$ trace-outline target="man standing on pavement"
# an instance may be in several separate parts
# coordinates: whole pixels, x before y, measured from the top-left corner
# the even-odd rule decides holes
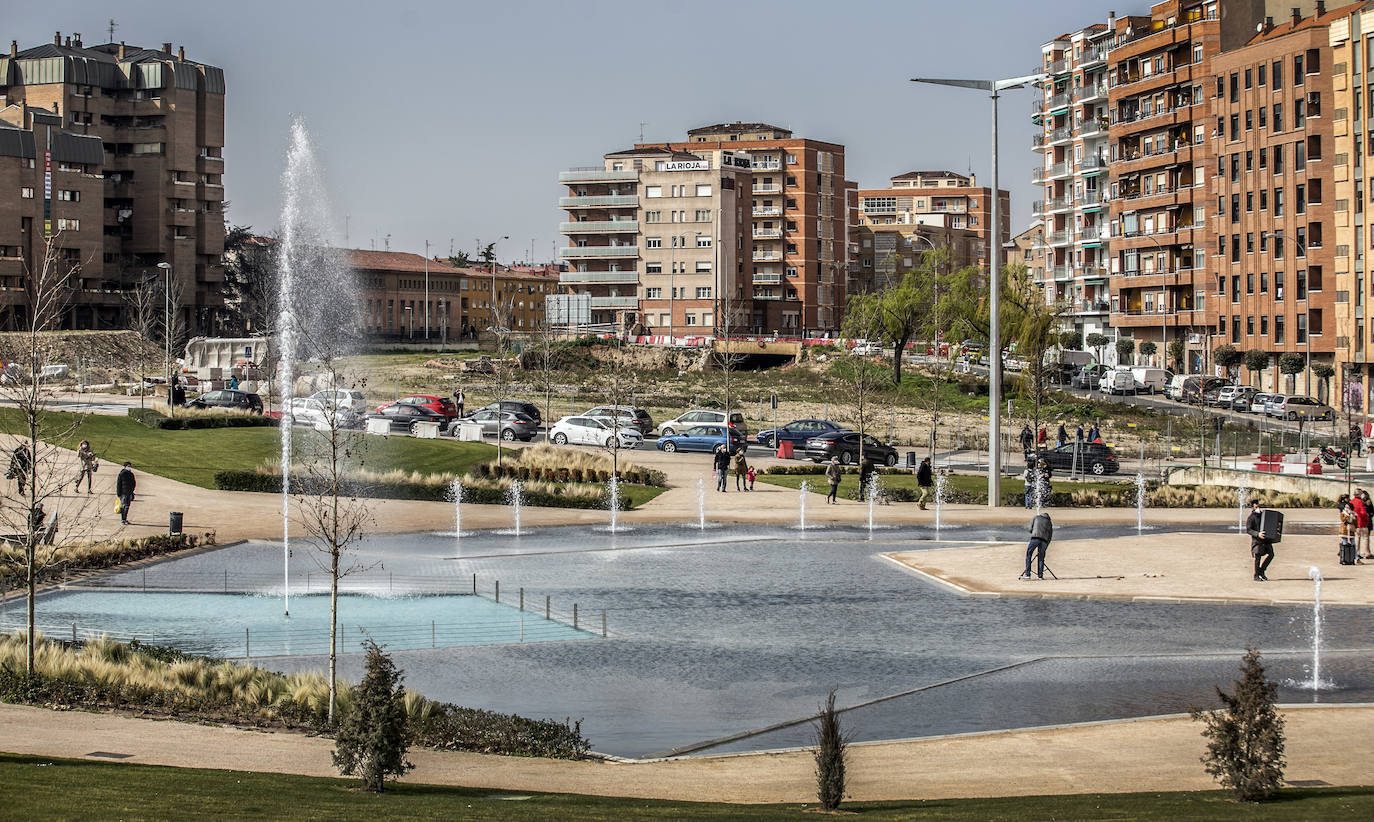
[[[1067,443],[1068,437],[1065,425],[1061,422],[1058,427],[1056,438],[1058,447],[1062,447]]]
[[[727,492],[726,486],[728,478],[728,473],[731,461],[731,457],[725,445],[722,444],[715,447],[713,457],[713,469],[716,475],[718,492]]]
[[[922,461],[917,471],[916,478],[918,486],[920,490],[918,502],[920,510],[927,510],[926,503],[933,486],[933,474],[930,457],[926,457]],[[1027,427],[1026,432],[1030,432]]]
[[[131,467],[131,463],[126,461],[117,477],[116,486],[116,493],[119,503],[119,511],[121,518],[121,524],[128,525],[129,511],[134,498],[136,484],[136,480]]]
[[[1053,535],[1053,528],[1052,521],[1048,513],[1040,513],[1032,519],[1029,530],[1030,536],[1026,552],[1025,569],[1018,579],[1027,580],[1031,578],[1031,566],[1033,557],[1037,562],[1036,579],[1043,579],[1045,568],[1045,557]]]
[[[1076,442],[1081,445],[1084,441],[1085,432],[1083,427],[1081,423],[1077,425],[1075,434]]]
[[[870,490],[870,485],[875,472],[875,465],[870,456],[866,455],[861,462],[859,469],[859,479],[858,498],[860,502],[866,501],[866,495]]]
[[[1023,424],[1023,428],[1020,435],[1020,443],[1022,448],[1026,463],[1029,464],[1033,457],[1034,449],[1034,435],[1029,424]]]
[[[1274,551],[1272,539],[1273,535],[1261,530],[1263,508],[1259,500],[1255,499],[1251,501],[1252,510],[1246,522],[1246,529],[1252,539],[1251,550],[1254,562],[1254,581],[1269,581],[1265,573],[1274,556]]]

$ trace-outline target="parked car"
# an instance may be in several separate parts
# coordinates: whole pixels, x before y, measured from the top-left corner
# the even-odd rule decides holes
[[[1178,398],[1181,402],[1190,403],[1199,403],[1203,401],[1203,395],[1208,392],[1231,384],[1230,379],[1215,377],[1206,377],[1194,375],[1186,378],[1183,382]]]
[[[263,402],[258,394],[238,390],[222,389],[208,392],[186,403],[185,407],[194,408],[235,409],[259,414],[263,413]]]
[[[1242,386],[1234,395],[1230,406],[1230,410],[1244,413],[1248,413],[1251,409],[1253,397],[1257,394],[1257,389],[1247,386]]]
[[[882,347],[876,343],[865,341],[859,341],[854,347],[849,350],[851,354],[859,356],[877,356],[882,354]]]
[[[368,420],[380,419],[388,421],[391,431],[415,434],[417,430],[415,424],[421,422],[431,422],[438,423],[441,427],[447,423],[449,418],[443,414],[425,406],[395,403],[383,406],[378,412],[367,415]]]
[[[776,449],[778,441],[787,441],[804,444],[807,440],[825,433],[844,430],[841,426],[829,421],[812,419],[804,419],[790,422],[775,429],[769,429],[759,432],[755,438],[758,443]]]
[[[500,410],[509,412],[522,413],[532,418],[539,426],[544,424],[540,409],[535,404],[524,401],[512,400],[505,400],[490,403],[477,410]]]
[[[1256,390],[1248,386],[1226,385],[1215,389],[1216,393],[1205,403],[1211,407],[1230,409],[1238,397],[1244,396]]]
[[[1072,471],[1075,466],[1075,449],[1077,449],[1077,468],[1095,475],[1114,474],[1120,470],[1119,462],[1113,450],[1104,443],[1070,443],[1051,449],[1043,449],[1037,452],[1037,459],[1044,459],[1052,470]]]
[[[447,434],[456,435],[459,424],[468,423],[481,425],[483,436],[499,437],[506,441],[520,440],[530,442],[540,430],[540,426],[528,415],[517,412],[501,412],[494,410],[483,409],[453,420],[448,425]]]
[[[692,426],[678,433],[662,436],[658,439],[656,447],[664,452],[687,451],[697,451],[710,452],[720,445],[725,444],[731,453],[746,446],[744,439],[737,429],[723,424],[713,423]]]
[[[1070,363],[1051,363],[1045,365],[1045,374],[1050,384],[1061,385],[1071,385],[1073,380],[1079,369],[1078,367]]]
[[[1073,377],[1072,387],[1092,390],[1098,388],[1103,375],[1109,370],[1106,365],[1098,364],[1085,366]]]
[[[620,425],[632,427],[646,438],[654,431],[654,424],[650,415],[645,409],[631,406],[602,405],[584,412],[582,416],[587,416],[607,418],[620,418]]]
[[[1267,414],[1267,405],[1272,399],[1274,395],[1266,393],[1256,393],[1250,399],[1249,413],[1263,414]]]
[[[1137,384],[1137,390],[1146,393],[1153,394],[1165,391],[1173,376],[1169,371],[1160,368],[1135,366],[1129,369],[1133,375]]]
[[[722,411],[706,409],[697,409],[678,416],[661,424],[659,428],[660,436],[669,436],[688,427],[700,424],[714,423],[719,424],[726,423],[726,413]],[[730,413],[728,422],[730,426],[736,428],[744,438],[749,437],[743,414],[737,411]]]
[[[1128,393],[1136,393],[1139,387],[1131,370],[1123,367],[1119,367],[1105,373],[1102,377],[1100,383],[1100,389],[1107,393],[1118,393],[1124,395]]]
[[[387,408],[394,405],[401,405],[423,407],[428,409],[445,418],[453,418],[457,416],[456,406],[451,398],[432,395],[410,395],[378,407],[377,412],[382,413]]]
[[[336,419],[339,428],[350,428],[356,426],[360,420],[360,416],[349,407],[333,407],[328,402],[312,397],[306,398],[292,398],[287,416],[288,424],[307,425],[319,430],[328,430],[331,426],[331,417]]]
[[[858,432],[843,430],[815,437],[807,441],[805,451],[806,456],[816,462],[827,461],[833,457],[838,457],[841,464],[847,465],[859,462],[860,436]],[[893,447],[883,443],[870,435],[862,435],[864,456],[879,464],[890,466],[896,466],[898,459],[898,451]]]
[[[323,402],[327,405],[332,404],[337,407],[349,409],[360,417],[366,414],[368,406],[362,391],[351,389],[327,389],[315,392],[309,398]]]
[[[1271,416],[1293,421],[1301,419],[1312,420],[1334,420],[1335,412],[1333,408],[1320,402],[1313,398],[1295,395],[1277,395],[1276,399],[1268,403],[1266,413]]]
[[[613,448],[619,438],[620,448],[637,449],[644,439],[636,430],[626,427],[615,429],[606,419],[584,416],[570,416],[561,418],[549,428],[549,440],[558,445],[577,444],[602,446],[608,448]]]

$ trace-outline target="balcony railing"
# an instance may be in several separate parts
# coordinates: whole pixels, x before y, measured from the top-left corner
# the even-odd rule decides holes
[[[771,262],[780,261],[784,258],[781,253],[774,251],[755,251],[752,255],[752,260],[756,262]]]
[[[1066,73],[1069,69],[1069,61],[1066,59],[1059,59],[1046,63],[1045,72],[1051,74],[1059,74]]]
[[[1053,280],[1066,280],[1072,278],[1072,269],[1066,265],[1048,267],[1047,270]]]
[[[1108,162],[1106,158],[1093,155],[1084,157],[1077,167],[1079,172],[1093,171],[1108,168]]]
[[[782,298],[780,294],[755,292],[753,295],[753,299],[758,300],[781,300]]]
[[[638,231],[639,222],[635,220],[624,220],[622,221],[589,221],[567,222],[561,223],[559,232],[563,234],[584,233],[633,233]]]
[[[1064,230],[1052,232],[1047,236],[1047,241],[1049,245],[1063,245],[1071,240],[1070,232]]]
[[[777,185],[767,185],[755,184],[752,188],[752,193],[759,194],[781,193],[781,187]]]
[[[637,206],[640,198],[636,195],[598,195],[596,196],[579,196],[561,197],[558,204],[560,208],[628,207]]]
[[[1077,241],[1092,241],[1101,239],[1101,229],[1097,226],[1087,226],[1079,230],[1076,235]]]
[[[585,167],[559,172],[559,183],[586,182],[634,181],[638,179],[638,172],[631,170],[608,171],[601,167]]]
[[[1054,144],[1071,140],[1073,137],[1073,130],[1067,127],[1062,127],[1053,130],[1047,134],[1047,144]]]
[[[1109,301],[1103,300],[1084,300],[1077,303],[1076,307],[1077,313],[1107,313],[1111,310]]]
[[[782,229],[754,229],[751,236],[755,239],[780,239],[782,236]]]
[[[752,211],[753,216],[758,217],[774,217],[781,216],[783,210],[779,207],[754,207]]]
[[[634,258],[638,256],[638,246],[584,246],[582,247],[569,247],[560,249],[560,256],[566,259],[612,258]]]
[[[773,159],[771,160],[755,160],[751,165],[752,170],[780,170],[782,166],[781,160]]]
[[[1032,147],[1033,151],[1038,151],[1043,150],[1046,144],[1046,135],[1043,133],[1037,133],[1032,135]]]
[[[1075,100],[1081,102],[1093,99],[1104,98],[1108,95],[1108,86],[1104,83],[1099,83],[1095,84],[1090,84],[1079,87],[1074,90],[1074,94]]]
[[[632,308],[638,308],[638,298],[634,296],[610,296],[604,297],[592,296],[591,301],[591,309]]]
[[[782,275],[778,273],[757,272],[753,274],[752,281],[755,284],[780,284],[783,280]]]
[[[559,279],[560,283],[638,283],[638,272],[634,270],[622,271],[590,271],[586,272],[572,271],[561,272]]]

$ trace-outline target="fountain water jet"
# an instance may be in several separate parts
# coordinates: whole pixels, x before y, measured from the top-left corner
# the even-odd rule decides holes
[[[947,475],[943,471],[937,473],[934,480],[935,512],[935,528],[938,541],[942,523],[942,507],[947,485]]]
[[[610,532],[615,533],[618,529],[618,516],[620,505],[620,491],[618,477],[613,474],[608,481],[607,486],[608,504],[610,515]]]
[[[1137,534],[1143,533],[1143,511],[1145,506],[1146,492],[1146,481],[1142,470],[1135,475],[1136,495],[1137,519]]]
[[[706,491],[704,477],[699,475],[697,479],[698,526],[702,530],[706,530]]]
[[[1322,622],[1321,587],[1323,580],[1323,576],[1318,566],[1310,566],[1309,571],[1309,577],[1314,583],[1313,628],[1313,654],[1311,687],[1315,700],[1317,691],[1323,687],[1320,675],[1320,657]]]
[[[871,541],[874,528],[874,518],[876,502],[879,489],[879,480],[876,470],[870,476],[867,489],[868,503],[868,536]]]
[[[449,492],[454,504],[455,540],[455,548],[459,547],[461,543],[461,508],[463,497],[463,487],[459,478],[455,478],[452,483]]]
[[[1249,489],[1243,486],[1237,488],[1238,518],[1237,531],[1243,533],[1246,529],[1245,525],[1246,519],[1246,508],[1249,502]]]
[[[806,531],[806,509],[807,499],[810,493],[810,484],[808,480],[803,480],[800,485],[799,490],[799,530]]]
[[[513,530],[515,536],[521,536],[521,510],[523,503],[523,486],[519,479],[512,481],[509,491],[509,498],[513,513]]]

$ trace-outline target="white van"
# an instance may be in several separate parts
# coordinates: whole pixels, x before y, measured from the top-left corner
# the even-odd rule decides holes
[[[1118,368],[1104,374],[1099,389],[1106,393],[1134,393],[1140,388],[1131,370],[1123,368]]]
[[[1200,375],[1194,374],[1175,374],[1165,390],[1166,396],[1170,399],[1177,401],[1182,401],[1182,391],[1185,381],[1191,377],[1200,377]]]
[[[1160,368],[1136,366],[1130,369],[1140,390],[1152,394],[1164,391],[1169,385],[1169,372]]]

